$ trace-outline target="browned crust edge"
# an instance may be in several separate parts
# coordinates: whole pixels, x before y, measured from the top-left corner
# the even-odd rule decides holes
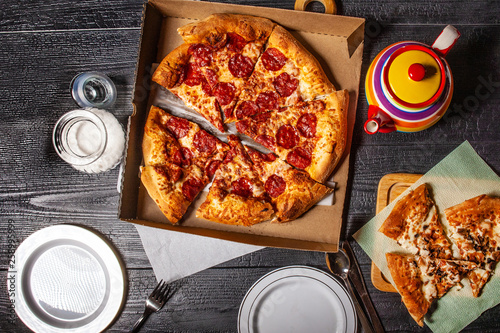
[[[422,281],[412,275],[412,271],[414,271],[414,275],[418,275],[415,271],[419,268],[411,266],[410,260],[412,256],[408,256],[391,253],[387,253],[386,256],[388,267],[397,289],[401,296],[402,300],[411,316],[416,321],[419,326],[423,327],[423,317],[429,311],[430,303],[426,300],[422,291]]]
[[[308,82],[320,88],[316,92],[315,90],[316,96],[325,95],[331,93],[336,90],[334,85],[330,82],[318,60],[287,30],[284,27],[277,25],[271,34],[268,40],[268,48],[277,48],[288,58],[294,61],[297,67],[302,69],[302,73],[308,73],[308,79],[313,79],[315,82]]]
[[[173,190],[166,192],[162,191],[159,185],[160,180],[158,175],[153,166],[140,167],[141,173],[141,180],[149,195],[156,203],[162,212],[172,224],[176,224],[180,220],[187,210],[188,206],[192,203],[185,200],[185,199],[180,192]]]
[[[168,89],[173,87],[177,81],[181,69],[189,60],[190,55],[188,54],[189,45],[184,43],[179,46],[172,51],[166,56],[163,59],[153,74],[152,79],[155,82]]]
[[[287,193],[278,197],[275,201],[276,211],[276,221],[281,223],[291,221],[299,217],[310,209],[314,205],[327,195],[333,192],[333,189],[317,182],[311,179],[305,172],[293,169],[289,169],[292,173],[291,177],[287,177],[286,182],[292,185],[287,191]]]
[[[211,15],[205,19],[184,26],[178,29],[178,32],[186,43],[206,43],[210,45],[216,45],[225,39],[226,33],[231,32],[237,33],[248,41],[267,40],[276,24],[269,20],[261,17],[247,15],[231,14],[222,14],[220,13]]]
[[[412,207],[422,205],[422,209],[426,210],[428,215],[430,208],[434,203],[431,198],[426,184],[424,183],[409,193],[398,201],[393,208],[391,212],[380,228],[379,231],[388,237],[395,240],[405,231],[406,221],[406,217],[408,217],[411,212]]]
[[[342,157],[347,143],[347,116],[349,101],[349,95],[347,90],[341,90],[332,93],[325,97],[326,110],[328,117],[327,122],[331,122],[333,127],[332,131],[326,134],[334,136],[334,138],[323,136],[317,143],[318,146],[323,146],[325,149],[321,151],[315,151],[316,157],[313,166],[307,169],[313,179],[319,182],[324,182],[330,175],[338,164]]]

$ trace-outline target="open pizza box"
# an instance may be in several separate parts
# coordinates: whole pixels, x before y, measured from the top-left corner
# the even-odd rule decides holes
[[[128,145],[122,182],[119,219],[143,225],[255,245],[317,251],[337,251],[342,226],[344,206],[349,172],[349,154],[358,97],[363,49],[364,19],[309,12],[203,2],[159,0],[152,0],[145,5],[133,100],[134,112],[129,121],[128,136]],[[217,133],[186,108],[168,92],[151,81],[151,75],[158,64],[169,52],[182,43],[182,39],[177,33],[177,28],[193,21],[203,19],[214,13],[229,13],[261,16],[273,20],[287,29],[318,59],[330,80],[339,89],[348,89],[350,101],[348,119],[348,144],[342,159],[330,178],[335,184],[335,194],[315,206],[297,220],[283,224],[267,222],[248,227],[221,224],[196,218],[195,212],[204,200],[210,185],[201,193],[178,224],[173,226],[165,217],[141,184],[139,172],[142,161],[142,151],[141,146],[145,121],[151,105],[159,106],[174,114],[193,120],[212,133]],[[224,136],[218,135],[224,141]]]

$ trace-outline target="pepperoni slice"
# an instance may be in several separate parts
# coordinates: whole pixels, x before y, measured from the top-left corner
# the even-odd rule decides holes
[[[216,73],[213,69],[209,68],[206,68],[204,71],[205,77],[210,87],[213,88],[218,82],[218,77]]]
[[[262,112],[264,113],[260,113],[252,117],[256,122],[264,122],[268,121],[271,117],[272,116],[272,112]]]
[[[237,180],[232,182],[231,185],[231,193],[233,193],[246,198],[250,197],[252,194],[252,185],[249,180],[245,177],[242,177]]]
[[[170,133],[177,139],[184,138],[182,137],[186,136],[190,129],[190,125],[188,120],[185,119],[172,116],[167,120],[166,125],[167,128]]]
[[[239,104],[237,110],[236,108],[235,114],[237,119],[242,119],[249,116],[252,116],[258,113],[260,109],[256,103],[252,101],[243,101],[243,102]]]
[[[210,65],[212,57],[212,51],[211,47],[205,44],[197,43],[199,44],[193,44],[189,46],[188,53],[192,55],[195,61],[198,65],[202,67]]]
[[[230,32],[228,33],[227,34],[227,46],[230,51],[241,52],[241,51],[247,43],[247,41],[241,36],[235,33],[231,32]]]
[[[182,164],[183,158],[181,150],[175,150],[175,152],[170,156],[171,162],[179,166],[183,165]]]
[[[243,120],[236,122],[236,128],[239,133],[247,134],[246,133],[249,127],[249,123],[248,120]]]
[[[271,150],[275,150],[276,148],[276,142],[274,138],[270,136],[266,135],[260,135],[255,138],[255,140],[256,142]]]
[[[287,97],[291,95],[297,89],[299,81],[295,78],[291,76],[287,73],[283,72],[274,79],[273,84],[277,92],[283,97]]]
[[[217,142],[215,137],[203,130],[199,130],[194,136],[193,141],[193,145],[199,152],[203,152],[210,153],[214,151],[216,147]]]
[[[253,70],[254,65],[251,59],[248,57],[238,53],[231,58],[228,63],[228,68],[231,73],[234,77],[243,78],[249,77]]]
[[[230,162],[236,155],[236,150],[234,149],[232,149],[228,151],[224,158],[223,163],[226,164]]]
[[[317,118],[314,114],[308,113],[303,115],[298,119],[297,124],[296,126],[299,132],[302,136],[307,138],[311,138],[315,137],[316,134]]]
[[[249,155],[254,163],[259,163],[261,159],[262,160],[266,162],[271,162],[275,160],[276,160],[276,154],[272,153],[265,154],[252,148],[248,147],[247,146],[247,151]]]
[[[189,166],[194,156],[193,152],[190,149],[186,147],[182,147],[181,149],[182,157],[182,166]]]
[[[288,124],[280,127],[276,135],[277,143],[280,146],[286,149],[290,149],[294,147],[298,144],[300,139],[299,135],[293,126],[292,126]]]
[[[182,184],[182,192],[185,198],[190,201],[193,201],[200,191],[204,186],[203,182],[200,180],[196,178],[191,178],[187,180]]]
[[[203,79],[204,78],[202,73],[199,68],[199,66],[193,63],[189,63],[184,69],[185,73],[181,73],[181,77],[180,82],[192,87],[201,84]]]
[[[172,165],[169,169],[165,166],[159,166],[155,167],[155,171],[159,174],[171,181],[174,182],[178,181],[182,176],[182,169],[176,165]]]
[[[277,175],[273,174],[266,180],[265,185],[265,190],[271,197],[275,198],[282,194],[285,190],[286,188],[286,184],[285,180],[281,177]]]
[[[300,169],[304,169],[310,165],[312,157],[311,158],[311,153],[307,150],[301,147],[299,147],[289,153],[288,154],[286,160],[292,165]]]
[[[219,167],[222,162],[219,160],[214,160],[210,162],[205,171],[208,177],[211,179]]]
[[[267,70],[272,71],[277,71],[281,69],[285,64],[287,60],[286,56],[280,51],[278,49],[274,48],[268,48],[263,54],[261,58],[264,66]]]
[[[234,98],[236,89],[234,85],[232,83],[222,82],[217,84],[213,90],[213,93],[217,100],[219,104],[223,106],[226,105],[230,104],[231,102]]]
[[[276,92],[272,91],[266,91],[260,93],[256,100],[256,103],[259,107],[261,112],[278,109],[278,100],[279,96]]]
[[[262,158],[262,157],[260,152],[252,148],[246,146],[247,152],[253,162],[256,163],[256,160],[258,160]]]
[[[267,162],[271,162],[275,161],[277,157],[276,156],[274,153],[269,153],[267,154],[263,154],[263,159]]]

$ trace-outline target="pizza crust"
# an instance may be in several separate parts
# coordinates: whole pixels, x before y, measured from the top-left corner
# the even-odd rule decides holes
[[[211,188],[204,203],[199,208],[196,212],[197,217],[216,222],[226,224],[246,226],[250,226],[270,219],[274,211],[271,205],[267,202],[254,198],[246,198],[230,193],[225,193],[222,189]]]
[[[180,27],[177,31],[183,39],[185,43],[206,43],[213,46],[225,41],[227,32],[234,32],[246,39],[247,41],[264,40],[268,38],[276,24],[269,20],[264,18],[246,15],[230,14],[214,14],[201,21],[196,22]]]
[[[309,210],[314,205],[327,195],[333,192],[333,189],[325,186],[312,180],[308,175],[298,170],[291,170],[290,176],[285,178],[287,185],[287,190],[274,201],[276,206],[276,217],[275,221],[280,222],[286,222],[291,221],[299,217]]]
[[[176,48],[165,57],[163,59],[153,74],[152,79],[155,82],[168,89],[172,88],[176,83],[178,79],[181,68],[188,63],[190,56],[188,52],[189,46],[188,44],[182,44]]]
[[[324,112],[323,116],[318,119],[317,127],[319,139],[316,144],[316,148],[313,154],[312,164],[307,169],[312,178],[320,182],[324,182],[328,178],[342,158],[346,146],[347,138],[347,113],[349,101],[349,96],[347,90],[343,90],[333,92],[324,98],[326,111]]]
[[[430,209],[434,204],[431,198],[426,184],[423,184],[410,192],[403,198],[399,200],[393,208],[391,212],[380,228],[379,231],[391,239],[397,240],[405,232],[408,218],[412,218],[412,220],[422,220],[426,218],[429,213]]]
[[[140,168],[141,174],[141,180],[149,195],[156,203],[162,212],[172,224],[175,224],[182,218],[191,202],[185,199],[181,192],[176,190],[172,187],[171,187],[166,179],[156,171],[154,166],[145,166]]]
[[[419,326],[423,327],[423,317],[428,311],[431,304],[425,297],[422,288],[422,281],[421,281],[418,267],[413,262],[413,256],[407,256],[391,253],[387,253],[386,256],[388,267],[396,287],[402,298],[403,302],[407,308],[409,313]]]
[[[330,94],[335,91],[335,87],[329,80],[317,59],[301,44],[295,39],[291,33],[281,26],[277,25],[270,36],[268,42],[267,48],[277,48],[300,69],[300,76],[299,80],[301,83],[302,92],[305,96],[304,100],[312,100],[318,96]]]

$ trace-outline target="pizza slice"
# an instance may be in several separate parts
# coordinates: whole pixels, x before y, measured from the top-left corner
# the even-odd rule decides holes
[[[395,286],[400,294],[404,303],[413,319],[421,326],[423,326],[423,318],[427,313],[433,301],[440,298],[448,292],[453,286],[463,287],[460,283],[463,276],[478,266],[472,262],[457,260],[449,260],[437,258],[424,257],[416,255],[403,255],[391,253],[387,253],[386,256],[388,267],[394,282]]]
[[[388,237],[396,241],[403,247],[409,250],[414,254],[431,257],[448,259],[452,258],[451,244],[446,235],[442,225],[439,220],[437,211],[426,184],[422,184],[402,198],[398,201],[387,218],[378,230]]]
[[[175,49],[164,58],[159,65],[152,76],[152,80],[157,83],[166,88],[182,100],[186,106],[199,113],[221,132],[224,132],[222,118],[216,97],[212,93],[212,87],[205,77],[203,67],[193,54],[195,50],[191,45],[184,43]]]
[[[336,88],[328,79],[317,59],[284,28],[280,26],[276,26],[270,36],[265,50],[259,59],[245,89],[241,93],[232,118],[228,117],[225,121],[233,121],[251,115],[273,110],[278,110],[284,107],[294,105],[303,101],[310,101],[333,92]]]
[[[264,18],[245,15],[223,14],[214,14],[203,20],[192,23],[178,29],[178,31],[185,43],[190,44],[192,49],[192,54],[196,61],[200,65],[211,90],[212,95],[216,97],[218,103],[227,119],[231,119],[234,107],[241,92],[246,85],[248,79],[252,73],[264,46],[275,26],[273,22]]]
[[[480,267],[469,275],[474,296],[478,297],[485,283],[487,282],[497,263],[500,258],[500,198],[496,198],[485,195],[480,195],[445,210],[446,218],[448,222],[452,240],[456,243],[462,259],[472,261],[480,265]]]
[[[307,102],[303,102],[280,111],[270,111],[241,119],[236,124],[236,129],[241,133],[247,135],[260,144],[274,152],[281,158],[296,168],[304,170],[316,181],[323,182],[327,179],[341,158],[346,144],[347,136],[346,114],[348,105],[348,91],[335,91],[321,99]]]
[[[208,220],[221,223],[248,226],[271,219],[274,210],[267,197],[264,189],[264,185],[255,171],[252,163],[239,139],[233,135],[228,137],[229,143],[231,147],[224,160],[215,174],[213,183],[205,200],[196,212],[196,216]]]
[[[142,145],[144,166],[141,170],[141,179],[143,184],[151,197],[157,204],[169,221],[174,224],[183,216],[188,207],[198,194],[207,184],[224,158],[229,146],[202,129],[196,124],[182,118],[176,117],[158,107],[152,106],[148,115],[144,129],[144,135]]]
[[[156,166],[147,165],[141,168],[141,181],[150,196],[156,203],[162,212],[172,224],[177,223],[185,213],[192,202],[209,181],[207,176],[196,165],[192,165],[186,168],[182,168],[175,164],[167,163],[162,165]]]
[[[148,115],[144,131],[143,145],[144,165],[162,165],[168,162],[184,167],[195,164],[211,178],[222,161],[226,153],[230,149],[228,145],[206,131],[202,129],[195,123],[183,118],[177,117],[158,107],[152,106]]]
[[[258,175],[264,184],[264,189],[269,196],[275,211],[275,217],[272,221],[283,222],[287,222],[296,219],[328,194],[333,192],[333,189],[326,186],[315,181],[304,171],[293,168],[285,162],[279,159],[272,153],[266,154],[245,146],[245,148],[253,163],[255,169]]]

